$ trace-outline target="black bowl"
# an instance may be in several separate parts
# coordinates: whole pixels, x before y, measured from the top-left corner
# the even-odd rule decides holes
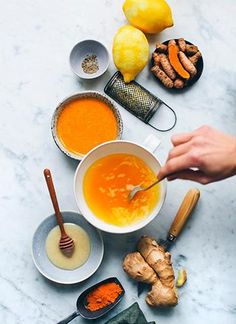
[[[203,60],[202,56],[201,56],[198,61],[196,65],[197,73],[197,74],[186,83],[184,87],[180,89],[174,88],[169,88],[165,87],[161,81],[153,74],[153,76],[163,87],[164,88],[171,91],[178,91],[184,90],[187,88],[188,88],[198,81],[198,80],[201,76],[203,71],[203,65],[204,67]],[[150,61],[151,68],[152,67],[154,66],[154,61],[152,57]],[[186,44],[193,45],[192,43],[186,40],[185,39]],[[169,40],[166,41],[161,43],[167,45],[168,45]],[[179,39],[175,39],[176,43],[178,40]],[[153,51],[157,53],[157,50]]]

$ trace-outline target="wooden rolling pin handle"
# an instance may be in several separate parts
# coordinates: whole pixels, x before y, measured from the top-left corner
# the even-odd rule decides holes
[[[61,214],[58,203],[54,186],[50,170],[49,169],[45,169],[44,172],[45,179],[48,187],[49,192],[54,209],[58,224],[60,228],[62,237],[67,237],[67,235],[64,228],[62,215]]]
[[[183,201],[169,230],[168,237],[169,240],[173,240],[179,235],[187,220],[191,214],[197,203],[200,197],[200,191],[197,189],[193,188],[188,191]]]

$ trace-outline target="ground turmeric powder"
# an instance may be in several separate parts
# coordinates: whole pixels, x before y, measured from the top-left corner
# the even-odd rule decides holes
[[[113,303],[122,292],[122,288],[118,284],[114,282],[109,282],[111,283],[107,283],[103,284],[88,294],[87,299],[86,297],[87,304],[86,308],[90,311],[96,311],[103,308],[108,305]]]

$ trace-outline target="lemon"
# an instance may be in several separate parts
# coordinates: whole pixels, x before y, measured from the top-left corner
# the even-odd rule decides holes
[[[144,32],[153,34],[158,33],[165,29],[165,28],[173,26],[173,22],[171,10],[169,6],[165,0],[126,0],[123,5],[123,10],[126,17],[130,24],[138,28]]]
[[[136,76],[144,67],[147,64],[149,56],[149,45],[147,40],[144,34],[138,29],[132,26],[127,25],[119,28],[114,38],[113,45],[113,59],[115,64],[117,68],[122,74],[126,83],[132,81]]]

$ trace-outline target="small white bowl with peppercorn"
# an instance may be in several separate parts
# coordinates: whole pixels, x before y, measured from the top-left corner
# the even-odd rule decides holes
[[[70,54],[70,63],[72,70],[75,74],[81,78],[86,79],[93,79],[98,77],[102,75],[107,69],[109,65],[109,54],[105,46],[101,43],[95,40],[83,40],[75,45],[72,50]]]

